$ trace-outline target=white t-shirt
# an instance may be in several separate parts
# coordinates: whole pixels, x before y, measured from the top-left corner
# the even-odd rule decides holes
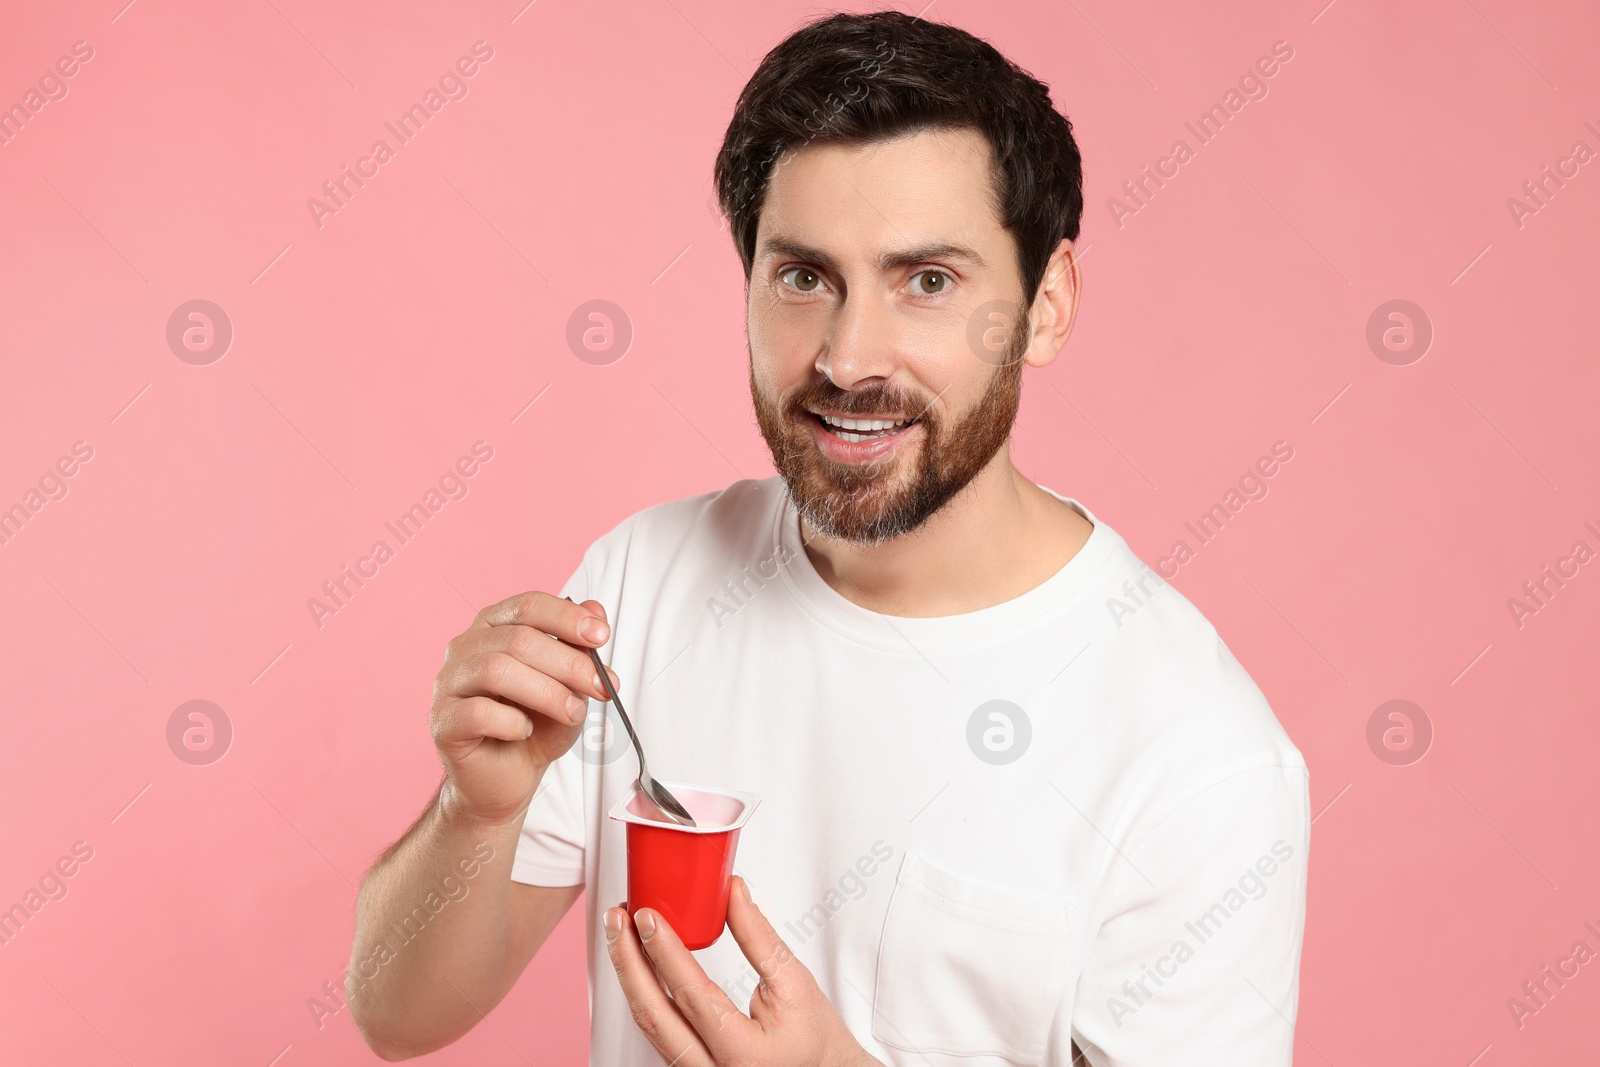
[[[1138,559],[1120,536],[1075,500],[1059,496],[1095,525],[1081,550],[1048,580],[1013,600],[958,617],[888,617],[852,604],[820,578],[800,543],[798,517],[778,476],[637,512],[593,544],[562,593],[606,605],[614,638],[603,650],[657,777],[753,793],[763,799],[737,842],[736,866],[761,908],[870,1054],[889,1065],[1068,1065],[1073,1037],[1094,1065],[1290,1065],[1296,1014],[1310,825],[1307,767],[1256,686],[1197,608]],[[537,885],[586,885],[592,1064],[619,1067],[660,1063],[635,1026],[607,955],[600,915],[627,897],[623,825],[605,817],[638,773],[625,733],[594,700],[583,737],[549,769],[522,827],[512,878]],[[696,958],[744,1010],[757,977],[728,933]]]

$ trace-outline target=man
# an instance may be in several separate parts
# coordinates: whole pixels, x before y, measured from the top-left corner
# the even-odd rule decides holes
[[[593,1064],[1068,1065],[1078,1047],[1092,1065],[1290,1064],[1309,841],[1307,768],[1260,693],[1206,620],[1083,504],[1032,483],[1011,465],[1008,442],[1025,366],[1044,367],[1064,348],[1078,305],[1081,166],[1070,128],[1041,85],[973,36],[888,11],[834,16],[803,28],[768,55],[742,94],[714,171],[746,275],[750,390],[778,476],[638,512],[595,542],[561,593],[527,592],[486,608],[449,646],[430,720],[446,773],[435,803],[371,871],[362,889],[351,980],[353,1013],[371,1047],[392,1059],[452,1042],[503,997],[569,905],[586,889]],[[695,956],[650,908],[628,919],[624,828],[605,813],[631,790],[637,762],[609,721],[587,649],[600,648],[659,775],[762,797],[741,836],[725,937]],[[475,883],[398,948],[382,939],[474,854]]]

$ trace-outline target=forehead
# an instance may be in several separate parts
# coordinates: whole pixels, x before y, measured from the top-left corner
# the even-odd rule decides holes
[[[807,243],[843,250],[940,241],[989,246],[1005,238],[994,201],[994,156],[986,137],[974,129],[924,130],[866,144],[814,143],[782,156],[770,179],[759,223],[756,256],[763,256],[765,239],[772,234],[803,238]]]

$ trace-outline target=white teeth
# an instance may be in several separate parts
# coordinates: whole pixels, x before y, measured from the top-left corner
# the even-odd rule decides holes
[[[841,429],[859,431],[880,431],[899,427],[911,420],[900,420],[896,421],[865,419],[841,418],[823,415],[822,420],[829,425]]]

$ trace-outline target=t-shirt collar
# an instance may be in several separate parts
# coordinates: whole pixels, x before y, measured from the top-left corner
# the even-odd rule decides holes
[[[1087,517],[1094,529],[1075,555],[1047,580],[1013,599],[972,612],[949,616],[912,618],[885,615],[857,605],[833,589],[815,569],[801,542],[798,512],[781,477],[775,477],[772,540],[784,562],[779,568],[782,582],[813,620],[858,642],[886,650],[919,653],[1005,641],[1019,630],[1075,608],[1081,599],[1090,580],[1112,555],[1123,540],[1079,501],[1040,486]]]

